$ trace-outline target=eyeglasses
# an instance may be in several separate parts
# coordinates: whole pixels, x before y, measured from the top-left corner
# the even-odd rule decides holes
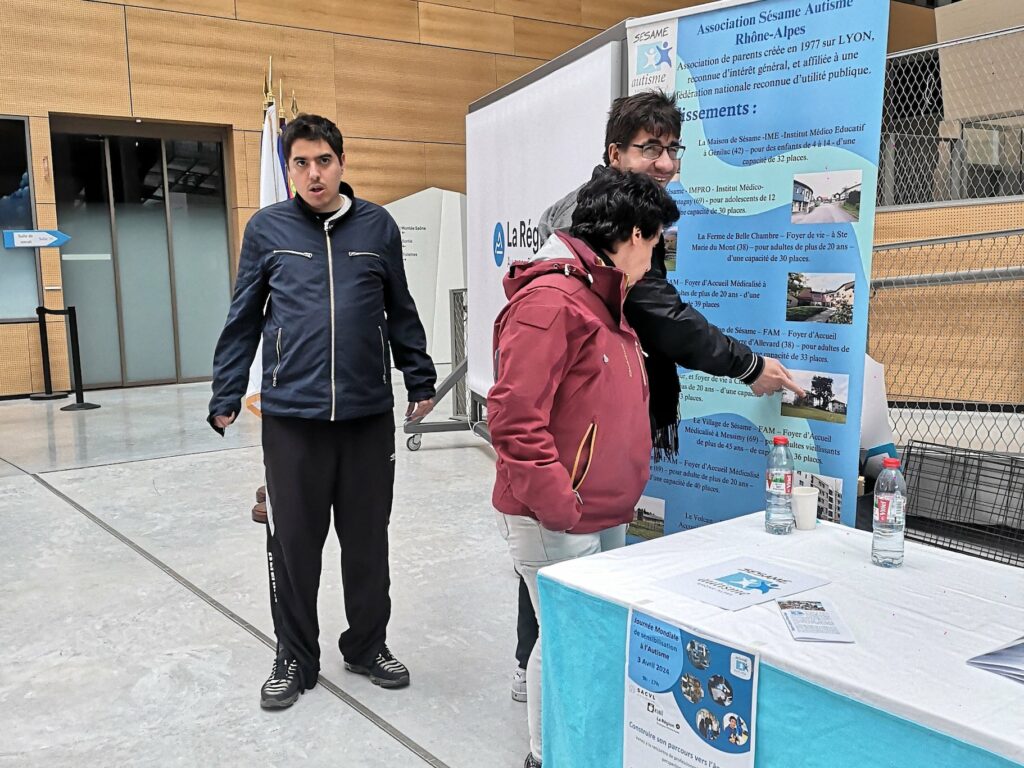
[[[681,160],[684,153],[685,153],[686,147],[677,143],[666,146],[655,142],[644,144],[634,144],[620,143],[619,146],[635,147],[641,150],[642,157],[647,160],[654,161],[659,159],[665,151],[670,151],[674,160]]]

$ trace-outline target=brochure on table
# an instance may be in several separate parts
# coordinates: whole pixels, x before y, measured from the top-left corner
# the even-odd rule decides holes
[[[732,611],[791,595],[828,584],[828,580],[788,568],[749,557],[740,557],[674,576],[658,582],[658,586],[675,593]]]
[[[667,768],[753,768],[759,657],[754,652],[724,644],[640,612],[630,610],[629,636],[627,645],[623,759],[623,768],[647,768],[652,765]]]
[[[777,601],[782,616],[795,641],[850,643],[855,642],[852,634],[841,619],[833,603],[828,600],[781,599]]]
[[[996,650],[968,660],[968,664],[1000,675],[1024,684],[1024,636]]]
[[[787,435],[797,463],[794,484],[819,487],[819,516],[854,525],[863,381],[889,3],[878,0],[762,0],[714,4],[627,22],[629,93],[659,89],[675,95],[683,117],[681,143],[685,148],[679,174],[668,187],[682,214],[676,228],[666,233],[667,278],[708,320],[758,353],[781,360],[807,394],[753,395],[749,387],[732,380],[681,368],[679,458],[656,463],[630,535],[648,539],[764,509],[766,461],[772,435]]]

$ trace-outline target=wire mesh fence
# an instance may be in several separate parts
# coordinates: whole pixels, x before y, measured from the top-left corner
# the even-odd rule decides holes
[[[875,247],[871,300],[869,304],[869,354],[886,366],[889,418],[910,486],[908,537],[1024,567],[1024,311],[1024,229],[1004,232]]]
[[[468,309],[467,289],[450,289],[451,337],[452,364],[453,369],[467,357]],[[468,385],[464,376],[455,384],[452,394],[452,416],[460,418],[467,418],[469,413],[469,396]]]
[[[879,173],[878,206],[897,206],[1024,196],[1024,91],[1018,73],[1018,63],[1024,56],[1024,29],[1018,28],[891,55],[887,60]]]

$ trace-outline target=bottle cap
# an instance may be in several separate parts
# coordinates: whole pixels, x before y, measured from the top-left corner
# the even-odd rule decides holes
[[[773,436],[773,445],[788,445],[789,442],[787,436]]]
[[[901,465],[901,462],[899,458],[888,457],[883,459],[883,468],[890,468],[899,469]]]

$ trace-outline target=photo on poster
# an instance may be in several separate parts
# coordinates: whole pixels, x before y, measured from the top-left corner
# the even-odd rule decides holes
[[[790,272],[788,276],[785,320],[789,322],[811,322],[850,325],[853,321],[855,275],[851,273],[814,273]]]
[[[678,231],[677,226],[666,228],[663,232],[665,248],[665,267],[668,274],[676,271],[677,267]]]
[[[739,746],[745,745],[749,740],[749,729],[742,717],[734,713],[727,713],[725,717],[725,733],[730,743]]]
[[[661,537],[665,531],[665,500],[660,498],[647,495],[643,495],[636,504],[634,521],[628,526],[627,535],[641,539],[652,539]]]
[[[862,170],[856,169],[794,174],[792,184],[791,224],[831,224],[854,223],[860,221],[860,210],[862,179]]]
[[[843,483],[842,479],[798,470],[794,472],[793,482],[794,487],[809,487],[818,489],[818,504],[817,517],[821,520],[837,523],[841,522]]]
[[[801,397],[788,390],[783,394],[781,405],[781,415],[795,418],[816,420],[839,424],[845,424],[847,420],[849,389],[849,375],[842,374],[790,369],[791,376],[806,393]]]

